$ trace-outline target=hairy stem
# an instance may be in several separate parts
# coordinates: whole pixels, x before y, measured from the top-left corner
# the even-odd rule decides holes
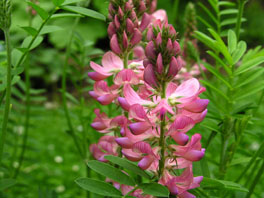
[[[7,84],[6,91],[5,103],[4,112],[2,126],[2,130],[0,142],[0,164],[1,166],[3,154],[6,137],[6,134],[9,116],[10,108],[11,90],[11,48],[10,33],[9,29],[4,29],[5,39],[7,54],[7,73],[6,86]]]

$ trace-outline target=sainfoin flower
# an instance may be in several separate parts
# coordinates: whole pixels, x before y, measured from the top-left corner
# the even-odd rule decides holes
[[[187,191],[200,186],[203,176],[193,177],[192,164],[204,157],[205,151],[201,144],[201,134],[197,133],[192,136],[187,134],[195,125],[203,120],[206,115],[209,100],[200,98],[200,94],[205,91],[196,78],[191,77],[182,82],[176,80],[184,62],[180,59],[181,49],[177,39],[177,34],[172,25],[168,24],[166,12],[162,10],[154,12],[157,1],[145,0],[134,0],[124,1],[110,0],[109,13],[110,22],[108,32],[112,51],[105,54],[102,60],[102,66],[91,61],[90,66],[95,71],[88,73],[89,77],[95,81],[94,90],[89,92],[91,96],[104,106],[113,103],[121,107],[122,113],[114,118],[110,118],[98,109],[95,110],[96,117],[91,125],[94,129],[103,134],[98,143],[90,145],[90,150],[95,159],[106,162],[105,155],[115,155],[136,162],[141,169],[153,172],[158,182],[168,188],[172,196],[183,198],[196,197]],[[142,198],[151,198],[152,196],[143,194],[142,190],[138,189],[132,192],[133,187],[124,185],[108,179],[106,180],[111,183],[125,195],[131,191],[130,196]],[[144,33],[146,37],[145,50],[140,44]],[[107,83],[104,79],[112,79],[111,86]],[[177,168],[181,174],[174,174]]]

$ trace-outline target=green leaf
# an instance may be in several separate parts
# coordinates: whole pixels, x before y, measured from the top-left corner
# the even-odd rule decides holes
[[[247,87],[246,88],[241,90],[240,92],[236,93],[234,99],[236,100],[240,100],[250,96],[259,92],[260,90],[261,92],[264,88],[264,79],[263,81],[259,81],[253,84],[253,86]]]
[[[247,61],[240,66],[238,68],[235,72],[235,75],[237,75],[248,71],[249,70],[254,68],[258,66],[264,62],[264,56],[259,56],[261,57],[257,57],[253,59]]]
[[[58,13],[60,14],[55,14],[51,16],[51,19],[63,18],[68,17],[83,17],[83,15],[71,13]]]
[[[105,156],[104,158],[115,164],[120,166],[131,171],[136,174],[146,178],[149,179],[150,179],[150,175],[149,175],[144,171],[136,165],[129,161],[123,158],[121,158],[114,156],[108,155],[110,156]]]
[[[226,63],[224,63],[222,59],[218,58],[220,57],[218,56],[213,52],[211,51],[207,51],[208,54],[212,56],[215,60],[223,66],[226,72],[230,75],[232,74],[232,70],[228,67]]]
[[[45,20],[49,17],[49,13],[44,10],[44,9],[39,6],[35,4],[30,1],[27,1],[27,2],[40,16],[43,20]]]
[[[21,77],[17,75],[13,77],[12,80],[11,84],[14,85],[19,81],[20,81]]]
[[[224,15],[237,14],[238,12],[238,10],[236,9],[225,9],[221,11],[220,14],[220,15]]]
[[[219,50],[217,45],[216,41],[209,37],[205,34],[199,31],[195,31],[195,33],[194,37],[196,38],[212,49],[215,49],[213,50],[217,51]]]
[[[142,189],[145,194],[156,196],[163,197],[168,197],[169,195],[169,190],[164,186],[157,183],[149,183],[147,184],[148,183],[139,185],[139,188]]]
[[[239,61],[246,51],[247,47],[247,46],[246,42],[242,41],[240,41],[237,46],[237,49],[233,52],[232,56],[234,64],[235,64]]]
[[[114,187],[110,184],[105,182],[92,179],[86,178],[79,178],[74,181],[82,188],[93,193],[94,193],[105,196],[110,197],[120,197],[122,196],[121,192]]]
[[[204,80],[200,80],[200,82],[206,86],[210,87],[211,88],[216,91],[219,95],[224,96],[222,97],[228,101],[229,101],[228,95],[227,97],[221,90],[220,90],[210,83]]]
[[[88,166],[93,170],[98,173],[104,176],[122,184],[125,184],[130,186],[134,186],[135,184],[135,183],[132,178],[131,178],[120,170],[108,164],[101,162],[100,162],[96,160],[93,160],[88,162]]]
[[[214,0],[208,0],[208,1],[215,11],[215,13],[218,13],[219,11],[217,4],[218,3]]]
[[[202,62],[205,68],[213,74],[220,80],[225,84],[231,89],[232,89],[232,87],[229,83],[229,82],[225,80],[221,73],[214,68],[208,63],[204,62]]]
[[[22,29],[26,31],[26,32],[32,36],[38,35],[37,34],[38,32],[35,28],[31,27],[21,27]]]
[[[222,21],[220,25],[223,26],[235,24],[237,23],[237,19],[235,18],[229,18],[231,19],[226,19]],[[242,17],[241,22],[245,22],[246,20],[247,19],[243,18]]]
[[[42,29],[40,33],[40,35],[42,35],[50,33],[57,31],[63,30],[61,27],[53,25],[45,25]]]
[[[201,187],[206,189],[224,189],[234,191],[248,192],[248,189],[247,189],[239,184],[229,181],[213,179],[211,178],[204,177],[202,183],[201,182]]]
[[[253,71],[248,71],[245,75],[241,76],[236,84],[235,88],[240,88],[240,87],[245,85],[255,80],[263,74],[264,70],[264,68],[257,68],[255,69],[251,70]]]
[[[230,54],[231,54],[235,51],[237,44],[237,38],[235,32],[233,30],[229,30],[228,33],[228,49]]]
[[[52,0],[52,1],[55,6],[59,6],[63,4],[65,0]]]
[[[218,21],[216,18],[209,9],[205,7],[202,3],[199,2],[198,5],[203,9],[216,25],[218,25],[219,22]]]
[[[219,1],[218,6],[224,6],[231,7],[236,6],[236,4],[229,1]]]
[[[34,49],[35,48],[41,44],[43,40],[43,37],[39,36],[38,36],[33,43],[30,48],[30,50]],[[22,44],[22,48],[28,48],[30,43],[32,42],[33,37],[29,36],[30,37],[26,37],[23,42]]]
[[[85,0],[65,0],[63,4],[61,5],[63,6],[71,4],[74,4]]]
[[[73,12],[84,15],[90,17],[101,20],[105,21],[106,20],[105,16],[93,10],[81,7],[75,6],[63,6],[62,9]]]
[[[16,180],[12,179],[1,179],[0,182],[0,191],[2,191],[16,184]]]
[[[66,95],[67,99],[68,99],[72,102],[76,104],[79,104],[79,102],[73,95],[68,92],[66,92]]]
[[[205,20],[201,17],[199,16],[197,16],[197,19],[202,23],[208,28],[212,28],[213,30],[213,26],[211,25]]]
[[[230,65],[234,64],[233,63],[232,57],[229,52],[228,49],[223,41],[219,35],[214,30],[209,28],[208,30],[216,40],[218,44],[218,47],[221,52],[224,56]]]

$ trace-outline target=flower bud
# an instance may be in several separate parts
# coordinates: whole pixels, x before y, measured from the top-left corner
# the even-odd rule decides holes
[[[126,28],[127,32],[132,33],[134,32],[134,23],[130,20],[132,19],[127,18],[126,21]]]
[[[144,81],[152,87],[157,87],[157,79],[154,72],[153,67],[150,63],[145,69],[144,72]]]
[[[149,58],[155,59],[156,56],[155,51],[154,43],[151,41],[147,44],[146,49],[146,56]]]
[[[154,39],[153,27],[150,27],[147,32],[147,40],[150,41],[153,39]]]
[[[130,3],[128,2],[126,2],[124,7],[126,12],[130,11],[131,9],[132,11],[132,7]]]
[[[173,49],[173,45],[171,39],[169,37],[166,48],[169,50],[167,51],[172,51]]]
[[[142,18],[140,26],[140,30],[143,31],[145,30],[150,23],[151,21],[151,16],[149,14],[145,13],[144,13],[142,17]]]
[[[178,60],[173,56],[170,63],[168,72],[168,76],[174,77],[179,71],[181,68],[181,66]]]
[[[173,46],[174,51],[175,55],[179,54],[180,52],[180,46],[178,42],[176,41],[174,41]]]
[[[124,14],[121,8],[119,6],[118,10],[118,14],[119,18],[123,18],[124,16]]]
[[[107,31],[110,38],[116,33],[115,28],[115,26],[113,22],[111,22],[108,27],[108,30]]]
[[[157,70],[159,74],[162,74],[163,68],[163,62],[161,53],[159,53],[157,60]]]
[[[123,48],[126,49],[127,49],[128,45],[128,40],[126,32],[124,30],[123,35]]]
[[[140,29],[135,29],[134,31],[134,35],[132,37],[131,41],[130,41],[132,45],[136,45],[137,44],[141,41],[142,37],[142,33],[138,30]]]
[[[157,36],[156,41],[157,45],[161,45],[162,43],[162,37],[160,31]]]
[[[120,23],[117,15],[115,15],[114,19],[114,23],[117,30],[118,29],[120,28]]]
[[[119,46],[118,39],[116,34],[114,34],[111,39],[110,42],[110,44],[111,50],[117,54],[120,54],[121,52],[121,50]]]

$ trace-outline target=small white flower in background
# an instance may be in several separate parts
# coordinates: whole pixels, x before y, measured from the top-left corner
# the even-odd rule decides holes
[[[83,130],[83,129],[82,125],[78,125],[80,126],[77,126],[77,130],[80,132],[84,131]]]
[[[65,191],[65,186],[61,185],[59,186],[57,186],[55,190],[57,193],[61,193]]]
[[[57,107],[58,106],[57,103],[51,102],[46,102],[44,105],[46,109],[53,109]]]
[[[72,168],[73,171],[76,172],[80,170],[80,169],[79,165],[73,165]]]
[[[13,161],[13,166],[14,168],[18,168],[19,166],[19,162],[15,161],[14,163]]]
[[[53,74],[50,75],[50,79],[53,83],[54,82],[58,81],[58,75],[53,73]]]
[[[4,176],[4,172],[1,171],[0,174],[0,178],[3,178]]]
[[[56,156],[54,159],[55,162],[58,163],[62,163],[63,162],[63,158],[60,156]]]
[[[14,129],[15,133],[19,134],[17,135],[22,135],[24,132],[24,127],[22,126],[15,126]]]
[[[253,142],[250,147],[251,149],[255,151],[259,149],[260,146],[259,143],[255,142]]]

